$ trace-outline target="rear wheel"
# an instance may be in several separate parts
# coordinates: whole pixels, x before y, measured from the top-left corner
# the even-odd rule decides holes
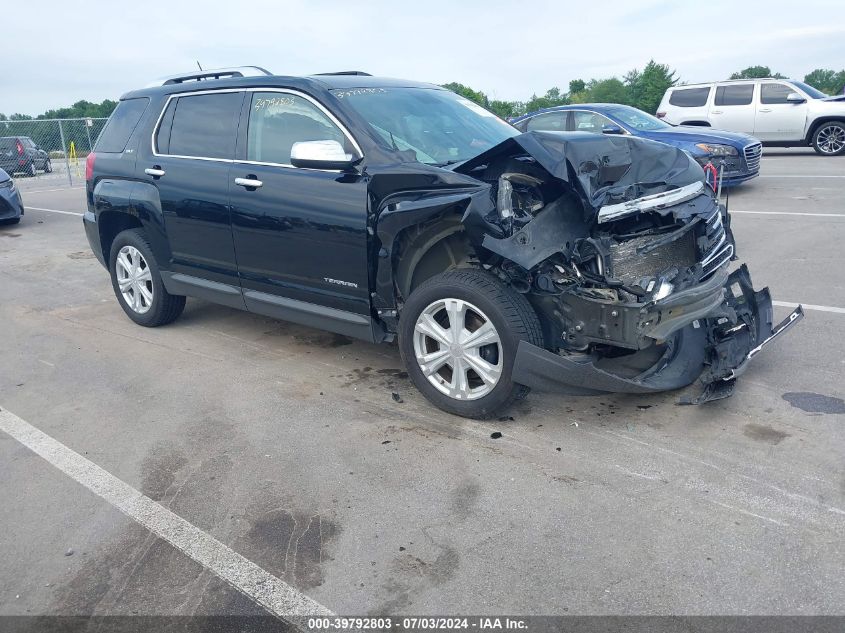
[[[29,163],[27,170],[27,174],[32,177],[38,176],[37,175],[37,171],[34,160]]]
[[[814,134],[812,144],[816,152],[822,155],[831,156],[840,155],[845,153],[845,121],[831,121],[821,124]]]
[[[45,163],[45,173],[52,173],[53,169],[52,167],[51,160],[47,159]]]
[[[399,347],[411,379],[424,396],[444,411],[461,416],[482,419],[492,417],[516,399],[526,395],[529,388],[512,382],[511,376],[516,350],[521,339],[543,347],[542,333],[537,315],[526,299],[487,273],[476,270],[454,270],[434,276],[413,290],[400,316]]]
[[[154,327],[167,324],[175,320],[183,311],[186,300],[184,296],[170,295],[165,288],[149,243],[140,228],[123,231],[117,235],[113,242],[110,255],[109,266],[114,292],[123,310],[135,323],[147,327]]]

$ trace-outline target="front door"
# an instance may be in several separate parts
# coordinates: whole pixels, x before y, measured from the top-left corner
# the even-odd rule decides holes
[[[243,108],[237,154],[230,177],[234,243],[245,302],[250,310],[327,329],[366,337],[365,330],[370,328],[370,308],[367,257],[367,187],[364,175],[294,167],[290,164],[291,148],[296,141],[337,140],[349,154],[360,155],[360,149],[323,106],[304,94],[291,90],[249,91]]]
[[[779,82],[763,82],[761,86],[761,92],[755,121],[754,136],[764,141],[797,141],[803,138],[808,106],[806,102],[800,103],[787,101],[787,95],[794,93],[798,94],[794,87],[788,84]]]
[[[140,157],[139,164],[141,175],[155,185],[158,190],[163,218],[171,252],[170,270],[186,283],[195,283],[196,278],[213,282],[217,290],[233,295],[236,306],[240,301],[240,290],[232,235],[229,202],[232,161],[234,154],[238,123],[244,91],[228,91],[171,97],[155,133],[154,154]]]

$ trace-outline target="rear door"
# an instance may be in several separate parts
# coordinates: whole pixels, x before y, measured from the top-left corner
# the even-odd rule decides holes
[[[808,107],[806,100],[802,103],[789,102],[786,97],[792,93],[800,94],[792,85],[782,82],[761,82],[760,87],[760,97],[756,112],[754,131],[754,136],[765,141],[797,141],[803,139]]]
[[[169,268],[181,276],[180,281],[202,287],[209,285],[198,284],[197,279],[214,282],[212,290],[232,297],[234,303],[242,306],[232,233],[229,200],[232,167],[241,105],[244,97],[244,91],[229,90],[171,96],[155,128],[152,153],[140,157],[138,163],[140,175],[157,188],[172,257]],[[222,296],[215,299],[225,302]]]
[[[292,167],[290,163],[291,149],[296,141],[337,140],[347,153],[360,157],[361,150],[352,137],[328,110],[307,94],[288,89],[262,89],[248,92],[240,125],[238,154],[229,177],[233,215],[233,232],[244,299],[250,310],[331,330],[367,337],[370,309],[367,258],[367,187],[365,177],[355,173]],[[257,187],[238,185],[235,179],[261,182]]]
[[[713,128],[730,131],[752,134],[754,130],[755,114],[755,86],[753,82],[745,83],[717,85],[710,114],[710,121]]]

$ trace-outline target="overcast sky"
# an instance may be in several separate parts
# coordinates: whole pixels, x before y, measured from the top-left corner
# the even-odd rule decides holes
[[[378,1],[261,0],[217,2],[213,0],[109,0],[86,0],[69,8],[66,1],[43,0],[29,5],[17,3],[4,8],[2,46],[6,54],[0,74],[0,112],[36,114],[83,99],[94,101],[116,97],[159,76],[195,69],[197,59],[206,68],[258,64],[277,74],[302,74],[349,69],[439,83],[459,81],[499,99],[525,99],[556,85],[566,91],[569,80],[618,76],[653,59],[673,67],[684,82],[724,79],[733,71],[759,63],[798,80],[815,67],[845,68],[845,2],[841,0],[757,0],[557,2],[452,0]]]

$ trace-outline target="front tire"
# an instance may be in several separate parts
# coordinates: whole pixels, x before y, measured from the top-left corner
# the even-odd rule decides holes
[[[186,297],[169,294],[164,285],[150,245],[141,229],[131,229],[119,233],[112,244],[109,262],[109,271],[111,275],[113,289],[120,305],[129,318],[138,324],[147,327],[156,327],[170,323],[180,316],[185,306]]]
[[[485,271],[465,269],[446,272],[430,278],[412,292],[400,315],[399,334],[399,348],[411,380],[427,399],[446,412],[465,417],[483,419],[495,416],[515,400],[526,395],[529,388],[512,382],[511,377],[516,350],[521,340],[543,347],[543,335],[537,315],[525,298]]]
[[[826,156],[835,156],[845,154],[845,121],[836,120],[823,123],[819,127],[814,133],[812,143],[814,149],[818,154]]]

